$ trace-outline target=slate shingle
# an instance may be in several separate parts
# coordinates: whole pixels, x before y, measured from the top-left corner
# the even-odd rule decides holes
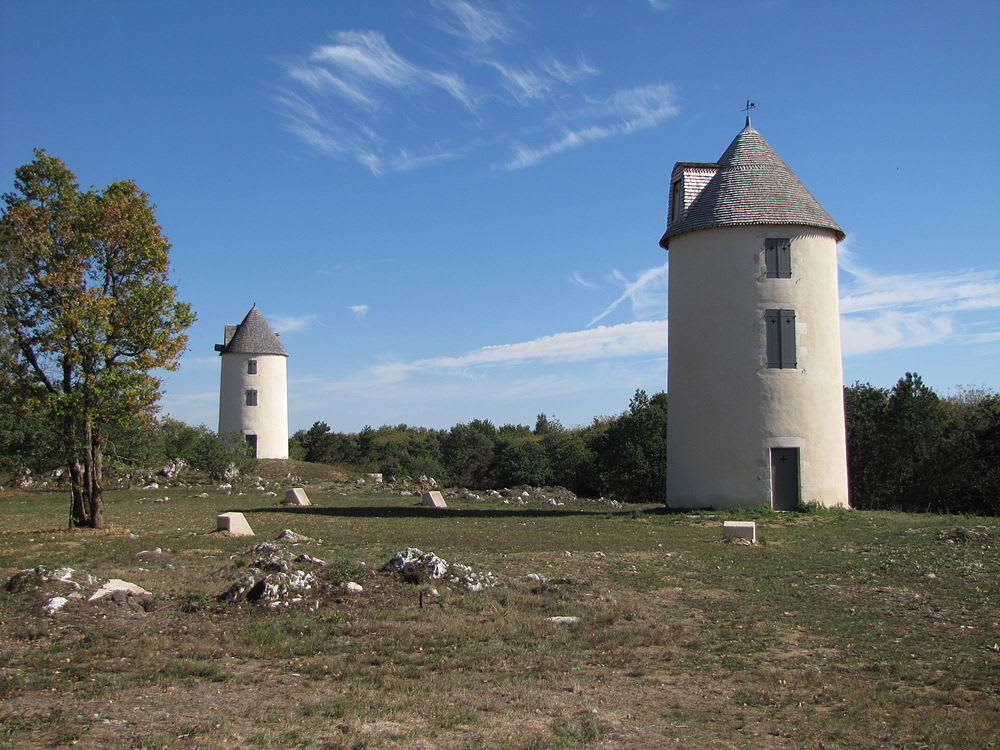
[[[690,205],[682,218],[670,225],[659,244],[666,249],[670,238],[686,232],[715,227],[762,224],[813,226],[832,230],[841,241],[845,236],[843,232],[761,135],[748,123],[726,150],[718,162],[718,170]]]
[[[214,347],[221,353],[268,354],[288,356],[277,335],[271,328],[257,307],[253,306],[239,326],[226,326],[226,343]],[[230,328],[236,329],[230,337]]]

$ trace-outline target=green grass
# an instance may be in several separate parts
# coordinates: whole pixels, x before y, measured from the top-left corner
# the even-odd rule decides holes
[[[415,499],[329,481],[307,487],[314,506],[288,509],[257,491],[235,496],[195,487],[107,493],[108,532],[62,531],[67,505],[62,494],[10,492],[0,494],[0,583],[25,567],[70,565],[100,577],[126,578],[155,593],[158,609],[147,614],[96,607],[39,617],[37,601],[0,590],[0,744],[22,748],[49,746],[133,747],[500,748],[770,747],[843,748],[996,747],[1000,729],[1000,595],[1000,526],[996,519],[865,512],[766,511],[675,513],[651,506],[615,510],[582,501],[559,508],[470,502],[449,498],[449,510],[428,512]],[[278,611],[217,603],[252,543],[273,539],[285,527],[317,540],[294,548],[328,561],[330,581],[356,580],[366,589],[360,596],[333,596],[317,610]],[[438,598],[419,605],[418,588],[380,570],[393,553],[411,545],[501,576],[502,586],[474,594],[441,583]],[[720,542],[723,519],[756,519],[765,544],[750,547]],[[213,535],[215,514],[242,510],[258,536],[251,540]],[[984,526],[989,540],[948,542],[941,533],[959,526]],[[545,617],[579,616],[576,625],[553,625]],[[547,584],[524,580],[528,572],[546,577]],[[159,546],[163,555],[137,557]]]

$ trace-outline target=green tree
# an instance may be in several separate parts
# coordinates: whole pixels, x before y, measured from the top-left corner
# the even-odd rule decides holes
[[[324,422],[314,422],[308,431],[297,431],[293,437],[299,441],[304,449],[305,461],[320,463],[328,463],[332,438],[329,425]]]
[[[845,412],[849,484],[852,505],[857,508],[883,508],[886,503],[885,473],[886,469],[885,440],[885,413],[890,393],[885,389],[856,382],[845,389]]]
[[[452,427],[443,443],[443,462],[450,481],[462,486],[482,489],[489,488],[498,430],[488,420],[474,420],[466,424],[458,424]]]
[[[197,430],[197,438],[189,445],[187,456],[181,456],[194,468],[205,471],[216,481],[229,478],[228,472],[233,468],[240,476],[249,473],[256,465],[257,459],[253,457],[250,447],[240,435],[229,433],[220,435],[201,425]]]
[[[634,502],[665,502],[667,395],[661,392],[650,398],[644,390],[637,390],[630,402],[629,411],[609,422],[604,430],[597,432],[591,447],[596,456],[602,492],[615,499]]]
[[[886,500],[889,507],[910,510],[938,510],[941,506],[936,496],[939,488],[936,475],[947,426],[947,414],[938,396],[917,374],[908,372],[896,384],[891,391],[886,405],[884,434],[885,456]]]
[[[943,401],[942,405],[947,416],[947,426],[935,473],[938,490],[936,494],[940,507],[935,509],[949,512],[997,515],[1000,511],[1000,394],[983,389],[961,389],[957,395]]]
[[[499,437],[496,446],[496,453],[493,468],[493,485],[499,487],[509,487],[523,484],[541,486],[550,483],[551,475],[548,457],[544,448],[539,440],[529,432],[525,434],[509,431]]]
[[[60,436],[60,446],[71,477],[71,524],[100,528],[103,523],[103,452],[109,427],[151,421],[159,396],[159,379],[149,373],[156,368],[175,369],[186,342],[185,329],[195,320],[188,304],[176,300],[174,287],[168,283],[169,245],[158,225],[147,195],[130,181],[116,182],[104,189],[81,191],[72,172],[59,160],[37,149],[34,161],[15,170],[15,191],[5,195],[0,227],[0,330],[25,368],[17,387],[49,415]]]
[[[587,446],[582,430],[560,430],[546,431],[542,437],[542,443],[547,455],[553,483],[570,489],[575,493],[586,496],[597,495],[600,491],[599,485],[594,468],[594,454]]]

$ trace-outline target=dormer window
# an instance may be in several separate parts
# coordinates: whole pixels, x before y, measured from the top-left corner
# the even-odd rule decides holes
[[[680,178],[672,182],[671,189],[671,197],[669,219],[670,224],[676,223],[682,218],[684,211],[684,197],[683,182]]]
[[[247,375],[253,375],[257,374],[257,360],[253,359],[247,361]]]

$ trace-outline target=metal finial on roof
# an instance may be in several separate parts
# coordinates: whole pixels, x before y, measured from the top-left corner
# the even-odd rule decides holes
[[[748,99],[746,101],[746,105],[741,111],[747,112],[746,117],[745,127],[751,127],[751,122],[750,111],[756,107],[756,103]]]

